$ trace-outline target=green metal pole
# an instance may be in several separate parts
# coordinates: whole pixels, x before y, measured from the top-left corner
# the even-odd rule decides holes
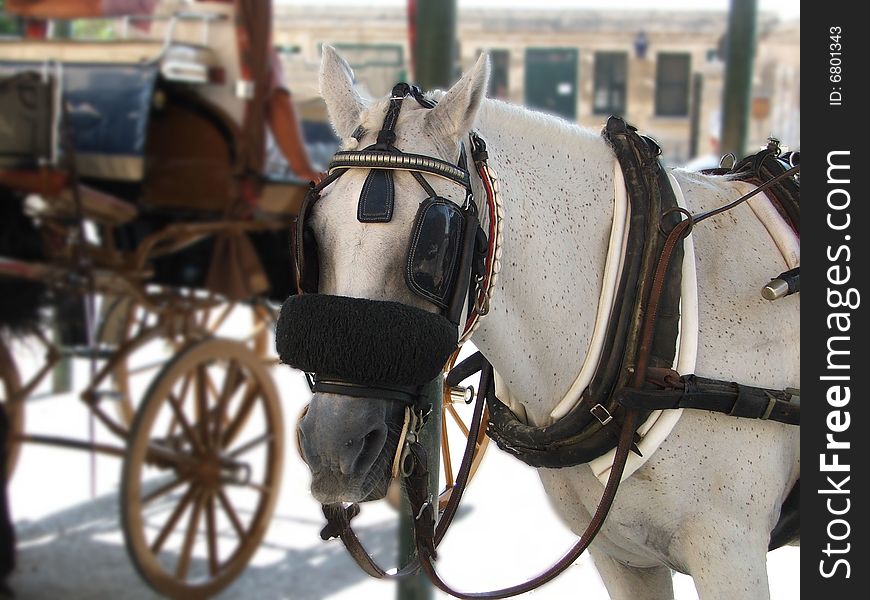
[[[424,404],[431,403],[432,411],[421,433],[421,442],[426,451],[429,471],[429,488],[436,497],[439,489],[442,398],[442,375],[438,377],[427,385],[423,399]],[[430,600],[433,596],[433,587],[424,573],[418,573],[400,580],[397,587],[397,600]],[[411,509],[406,495],[403,491],[400,515],[399,548],[400,564],[405,564],[414,556],[415,548],[411,519]],[[437,497],[431,500],[437,503]]]
[[[416,0],[416,17],[413,24],[415,32],[413,52],[414,61],[413,68],[415,82],[425,89],[447,89],[455,78],[456,20],[456,0]],[[430,489],[436,495],[439,488],[442,399],[442,377],[440,375],[427,386],[423,401],[431,404],[432,410],[426,426],[421,433],[422,445],[426,449],[430,476]],[[433,587],[424,574],[419,573],[399,581],[397,588],[397,600],[431,600],[433,596]],[[414,554],[414,542],[410,519],[410,506],[403,492],[399,538],[400,563],[405,564]]]
[[[731,0],[728,29],[725,48],[726,60],[725,81],[722,104],[722,131],[721,148],[722,154],[732,152],[739,158],[745,154],[750,113],[750,102],[756,30],[757,0]]]
[[[455,80],[456,18],[456,0],[416,0],[416,41],[414,49],[414,79],[424,89],[446,88]]]
[[[695,157],[699,155],[701,147],[699,140],[702,135],[701,125],[700,120],[702,108],[703,75],[700,73],[694,73],[692,80],[691,105],[689,148],[688,157]]]

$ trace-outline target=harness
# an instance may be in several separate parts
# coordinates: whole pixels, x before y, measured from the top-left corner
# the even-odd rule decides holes
[[[738,202],[694,217],[678,206],[670,183],[659,162],[660,148],[652,139],[636,134],[636,129],[618,117],[610,117],[602,134],[612,147],[622,168],[628,192],[631,218],[624,265],[609,325],[602,360],[576,408],[551,425],[534,427],[525,423],[496,398],[490,405],[489,434],[501,448],[533,467],[559,468],[584,464],[614,449],[627,407],[638,411],[642,423],[654,409],[698,408],[746,418],[768,419],[795,425],[799,423],[799,394],[794,390],[770,390],[689,375],[683,377],[671,369],[678,332],[682,249],[676,238],[666,236],[680,223],[685,236],[696,223],[735,206]],[[749,165],[768,165],[754,193],[779,184],[782,189],[789,183],[787,169],[772,170],[770,149],[740,162],[738,173],[749,172]],[[642,367],[640,357],[648,353],[647,374],[639,387],[628,385],[635,373]],[[641,330],[653,305],[658,312],[651,334],[644,338]],[[655,263],[667,248],[671,264],[656,274]],[[791,213],[799,218],[799,212],[789,203]]]
[[[376,578],[397,578],[422,569],[438,588],[458,598],[503,598],[530,591],[560,574],[584,552],[603,524],[616,493],[630,452],[637,450],[637,428],[653,410],[684,407],[718,411],[741,417],[768,419],[793,424],[799,422],[799,399],[795,390],[769,390],[688,375],[682,376],[671,370],[677,334],[680,294],[681,242],[695,224],[736,205],[800,171],[798,166],[783,171],[728,206],[696,216],[679,207],[659,159],[660,147],[620,119],[611,116],[603,133],[619,159],[628,191],[630,226],[625,256],[600,363],[578,405],[552,426],[534,427],[521,422],[496,396],[493,368],[479,352],[452,369],[446,381],[451,386],[478,372],[482,373],[466,448],[452,494],[436,525],[436,515],[429,491],[427,455],[416,436],[426,419],[417,413],[405,413],[407,426],[393,468],[401,472],[412,510],[416,557],[408,565],[390,574],[372,560],[349,525],[359,511],[358,505],[324,505],[327,524],[321,533],[322,538],[340,537],[361,568]],[[532,466],[561,467],[585,463],[615,448],[614,461],[595,515],[574,546],[551,568],[527,582],[501,590],[471,594],[458,592],[442,581],[434,567],[436,549],[456,515],[468,478],[485,403],[490,407],[489,435],[505,450]],[[324,182],[311,188],[298,219],[295,246],[301,291],[317,291],[310,260],[314,241],[305,224],[307,212],[322,190],[353,165],[371,169],[361,195],[357,218],[389,219],[392,203],[390,177],[374,171],[400,169],[443,176],[471,190],[460,173],[453,178],[445,167],[458,168],[435,158],[407,155],[393,148],[395,118],[406,91],[420,102],[419,91],[400,83],[395,89],[377,144],[357,153],[339,153]],[[446,207],[428,186],[421,184],[430,195],[418,209],[408,255],[409,273],[418,264],[420,270],[405,278],[410,289],[438,306],[452,323],[459,324],[457,299],[461,297],[468,313],[483,314],[469,298],[492,294],[492,276],[488,288],[474,290],[461,267],[454,276],[459,283],[440,285],[425,276],[443,272],[424,265],[416,239],[426,233],[429,209],[446,232],[439,264],[483,263],[482,269],[469,268],[478,282],[485,281],[486,261],[468,260],[458,252],[484,255],[482,244],[467,242],[477,218],[467,194],[463,207]],[[497,274],[498,250],[491,244],[485,255],[493,257],[489,270]],[[365,193],[368,183],[386,195],[375,202]],[[493,178],[483,180],[491,201],[493,182]],[[490,221],[493,228],[501,230],[493,211]],[[327,390],[343,392],[344,381]]]

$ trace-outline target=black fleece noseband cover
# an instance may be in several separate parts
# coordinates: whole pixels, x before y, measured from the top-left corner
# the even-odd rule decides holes
[[[307,372],[316,372],[320,378],[333,377],[362,384],[423,385],[438,376],[457,343],[456,327],[443,316],[398,303],[319,294],[303,294],[289,297],[284,303],[277,325],[276,346],[281,362]]]

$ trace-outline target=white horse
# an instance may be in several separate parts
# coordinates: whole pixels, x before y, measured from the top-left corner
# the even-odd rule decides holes
[[[472,340],[509,385],[513,400],[522,404],[530,424],[543,424],[571,386],[589,348],[601,287],[613,212],[615,155],[599,134],[556,118],[485,98],[489,66],[483,56],[448,92],[435,94],[439,104],[429,111],[406,98],[396,128],[396,148],[456,163],[460,143],[474,127],[488,143],[490,160],[500,180],[505,212],[502,270],[490,311]],[[672,599],[672,570],[693,576],[700,598],[761,599],[770,597],[765,563],[769,538],[784,499],[799,476],[799,429],[777,423],[737,418],[699,410],[685,410],[674,429],[648,461],[623,482],[609,516],[590,551],[613,599]],[[694,228],[700,321],[696,374],[771,388],[799,387],[799,296],[792,296],[773,304],[761,299],[758,287],[789,267],[756,214],[768,200],[761,196]],[[395,208],[391,223],[359,223],[357,203],[367,170],[350,170],[330,187],[317,205],[311,221],[320,247],[321,293],[404,303],[431,311],[434,307],[409,291],[402,276],[402,266],[421,190],[408,172],[395,174]],[[365,459],[366,473],[349,473],[349,442],[373,425],[354,432],[366,401],[333,394],[316,394],[302,425],[305,456],[321,459],[313,468],[313,492],[322,502],[357,501],[388,475],[389,442],[380,460]],[[357,146],[351,135],[361,124],[366,132],[358,148],[371,144],[384,119],[388,98],[368,103],[355,92],[349,66],[330,48],[325,46],[320,76],[321,88],[334,127],[347,146]],[[561,518],[574,532],[583,532],[604,488],[587,464],[569,468],[538,470],[544,486]],[[748,184],[674,170],[693,214],[726,204],[749,190]],[[432,176],[429,181],[439,194],[461,203],[460,187]],[[391,419],[386,408],[366,418]],[[486,197],[475,175],[475,198]]]

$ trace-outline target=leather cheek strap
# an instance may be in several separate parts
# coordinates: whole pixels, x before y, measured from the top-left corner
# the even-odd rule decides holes
[[[479,227],[479,221],[474,209],[465,211],[463,239],[459,257],[456,279],[453,284],[447,315],[448,320],[458,326],[462,321],[463,309],[469,297],[469,290],[474,289],[470,280],[475,256],[475,244]]]

